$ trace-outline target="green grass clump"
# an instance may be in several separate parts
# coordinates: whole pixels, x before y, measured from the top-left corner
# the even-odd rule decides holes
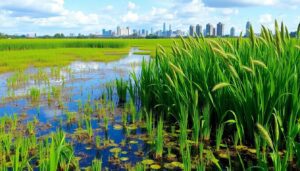
[[[200,141],[210,141],[210,132],[217,132],[217,144],[221,144],[221,137],[225,139],[234,139],[237,144],[255,145],[256,123],[268,128],[271,140],[277,139],[276,145],[279,150],[286,150],[290,161],[294,160],[299,150],[293,145],[299,136],[300,92],[299,77],[300,69],[300,40],[290,38],[286,27],[282,24],[280,29],[276,21],[275,28],[275,35],[263,26],[260,36],[256,36],[251,28],[250,38],[241,37],[234,39],[206,39],[202,37],[198,38],[181,39],[181,44],[175,42],[171,53],[162,47],[157,50],[157,55],[150,63],[144,62],[142,66],[142,71],[138,85],[139,93],[143,107],[149,111],[153,111],[164,116],[166,121],[179,121],[180,131],[181,153],[184,153],[186,137],[185,129],[201,130]],[[189,123],[201,121],[199,127],[184,123],[187,117]],[[226,128],[223,134],[222,125],[225,120]],[[195,132],[193,136],[196,141],[199,133]],[[261,141],[269,143],[270,139],[261,139]],[[201,111],[198,119],[197,110]],[[300,161],[299,155],[296,160]]]
[[[117,79],[116,82],[116,86],[117,92],[119,99],[119,103],[123,103],[126,102],[127,91],[128,83],[128,82],[124,80],[121,78],[122,79]]]
[[[41,94],[40,89],[34,87],[30,89],[29,92],[30,97],[32,102],[38,102],[40,98]]]

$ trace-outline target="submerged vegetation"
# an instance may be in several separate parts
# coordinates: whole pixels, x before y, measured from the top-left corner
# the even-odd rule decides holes
[[[85,53],[77,46],[87,46],[93,52],[82,58],[77,56],[73,59],[64,59],[66,63],[79,59],[96,60],[98,53],[115,54],[114,48],[120,48],[115,52],[127,51],[128,47],[142,43],[140,49],[153,51],[156,41],[161,41],[163,46],[157,49],[157,53],[150,61],[144,60],[141,65],[141,72],[133,72],[128,80],[125,73],[110,69],[98,73],[96,68],[73,72],[71,68],[59,67],[36,69],[32,72],[21,70],[9,74],[6,80],[7,98],[3,97],[0,108],[9,113],[1,115],[0,122],[0,170],[97,170],[199,170],[249,170],[253,169],[266,170],[294,170],[300,167],[300,107],[299,64],[300,50],[300,40],[290,38],[284,24],[280,27],[275,23],[275,35],[262,26],[261,36],[255,36],[252,28],[250,38],[222,39],[208,39],[201,37],[175,40],[170,50],[171,40],[102,40],[104,44],[97,44],[95,40],[83,40],[63,45],[64,40],[52,40],[56,43],[37,45],[41,40],[23,45],[21,40],[11,44],[3,45],[1,53],[13,53],[21,60],[13,64],[19,69],[20,64],[31,59],[23,59],[29,52],[38,57],[37,53],[51,49],[55,56],[57,51],[78,54]],[[57,58],[47,59],[37,57],[48,61],[40,66],[51,66]],[[21,104],[25,104],[23,109],[12,114],[7,108],[21,108]],[[116,67],[123,66],[116,62]],[[23,86],[25,92],[19,91]],[[113,59],[102,58],[107,61]],[[120,42],[115,45],[111,42]]]

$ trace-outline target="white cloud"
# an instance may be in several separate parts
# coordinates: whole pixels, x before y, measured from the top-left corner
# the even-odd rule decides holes
[[[273,18],[271,14],[262,14],[264,15],[260,15],[259,20],[260,23],[263,24],[272,24],[273,22]]]
[[[129,2],[128,5],[128,9],[130,10],[134,10],[136,8],[136,4],[132,2]]]
[[[235,7],[252,6],[268,6],[277,4],[280,1],[278,0],[203,0],[203,1],[206,6],[217,7]]]
[[[105,8],[106,11],[110,11],[114,9],[115,8],[111,5],[107,5]]]
[[[0,10],[6,10],[11,11],[13,16],[21,16],[42,17],[46,17],[56,15],[58,15],[65,11],[64,6],[64,0],[21,0],[23,1],[17,0],[10,0],[8,1],[0,1]]]
[[[122,21],[126,23],[127,22],[132,23],[138,21],[139,18],[137,13],[131,12],[133,11],[128,11],[126,15],[122,17]]]
[[[222,14],[227,16],[230,15],[237,15],[239,12],[239,10],[237,9],[228,8],[224,8],[222,11]]]

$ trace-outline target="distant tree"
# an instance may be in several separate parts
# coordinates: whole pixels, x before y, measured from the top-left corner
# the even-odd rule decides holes
[[[54,38],[64,38],[65,37],[63,33],[56,33],[54,36]]]
[[[155,39],[160,38],[156,35],[152,34],[148,35],[147,34],[146,39]]]
[[[6,35],[2,33],[0,33],[0,39],[7,38],[7,35]]]

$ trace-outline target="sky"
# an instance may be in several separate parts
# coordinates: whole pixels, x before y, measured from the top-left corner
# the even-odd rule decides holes
[[[0,0],[0,32],[8,34],[31,34],[36,33],[40,35],[60,33],[68,34],[72,33],[76,34],[80,33],[85,34],[90,34],[101,33],[101,29],[109,29],[116,30],[117,26],[134,28],[135,29],[148,29],[161,30],[164,22],[172,25],[172,30],[180,29],[184,31],[188,30],[189,26],[199,24],[204,26],[208,23],[215,25],[219,22],[225,23],[225,33],[228,33],[231,27],[235,27],[237,32],[245,32],[245,26],[248,19],[252,24],[256,33],[260,31],[261,24],[273,29],[275,18],[279,21],[284,21],[290,31],[295,31],[300,21],[300,0],[129,0],[34,0]]]

